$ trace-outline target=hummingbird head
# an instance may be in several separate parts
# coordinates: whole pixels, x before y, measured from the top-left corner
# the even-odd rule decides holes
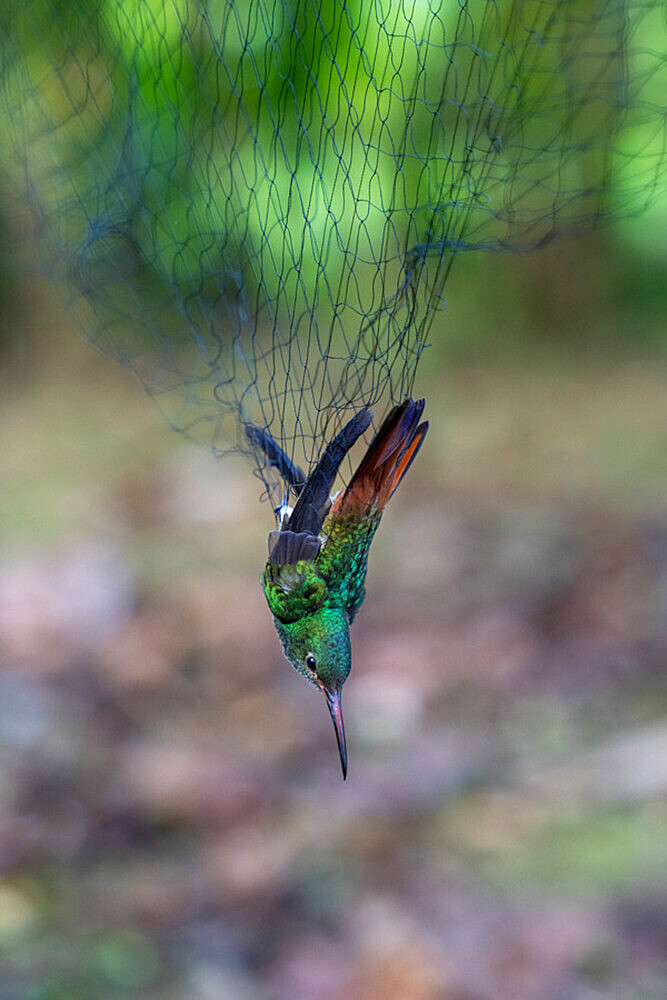
[[[344,779],[347,772],[347,753],[341,705],[341,694],[343,685],[349,674],[351,666],[351,653],[348,617],[342,609],[322,608],[312,614],[303,617],[292,623],[284,623],[274,620],[286,656],[295,669],[323,692],[334,724]]]

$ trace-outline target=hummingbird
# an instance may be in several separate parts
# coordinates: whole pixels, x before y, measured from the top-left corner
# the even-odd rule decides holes
[[[347,486],[332,497],[332,487],[345,456],[371,423],[374,413],[367,407],[359,410],[330,442],[308,476],[292,462],[266,429],[247,423],[245,431],[249,441],[263,451],[269,464],[278,470],[288,490],[285,502],[276,510],[280,526],[268,534],[269,555],[261,580],[279,639],[288,660],[298,672],[322,691],[333,722],[343,775],[347,777],[347,749],[341,702],[342,689],[351,669],[350,627],[365,597],[365,580],[370,546],[386,506],[418,452],[428,430],[428,422],[420,422],[426,401],[407,398],[388,413]],[[293,508],[287,505],[290,489],[298,497]]]

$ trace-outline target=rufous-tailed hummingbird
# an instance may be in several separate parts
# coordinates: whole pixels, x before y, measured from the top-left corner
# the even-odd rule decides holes
[[[328,445],[307,478],[289,459],[266,430],[249,424],[245,430],[251,442],[260,448],[298,498],[293,509],[284,506],[280,511],[281,526],[269,534],[269,556],[262,578],[264,590],[285,655],[296,670],[323,691],[334,724],[344,779],[347,773],[347,751],[340,696],[351,667],[350,626],[365,597],[365,580],[369,549],[384,509],[423,443],[429,423],[419,423],[426,401],[407,399],[390,411],[374,438],[348,486],[333,498],[329,496],[343,458],[371,423],[373,412],[366,407],[357,413]]]

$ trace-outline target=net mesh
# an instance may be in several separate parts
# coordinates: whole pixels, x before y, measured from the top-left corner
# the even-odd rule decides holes
[[[275,501],[284,489],[242,430],[250,422],[268,429],[294,462],[307,467],[352,406],[384,406],[409,393],[456,254],[471,251],[526,251],[590,229],[606,219],[640,212],[664,185],[667,168],[664,100],[667,84],[664,5],[650,0],[92,0],[12,0],[3,7],[2,98],[9,169],[25,188],[57,266],[75,291],[82,319],[95,344],[135,370],[151,393],[164,403],[173,426],[210,443],[217,451],[244,450]]]

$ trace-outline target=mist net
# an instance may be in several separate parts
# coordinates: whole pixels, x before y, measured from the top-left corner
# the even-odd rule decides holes
[[[6,0],[1,13],[5,161],[28,195],[53,262],[75,291],[80,319],[98,347],[134,369],[178,429],[209,442],[219,453],[239,449],[249,455],[270,496],[277,500],[284,489],[244,431],[249,422],[268,429],[296,464],[307,466],[350,410],[367,402],[381,409],[409,392],[454,259],[459,252],[531,249],[642,209],[664,184],[667,71],[664,5],[654,0],[155,0]]]

